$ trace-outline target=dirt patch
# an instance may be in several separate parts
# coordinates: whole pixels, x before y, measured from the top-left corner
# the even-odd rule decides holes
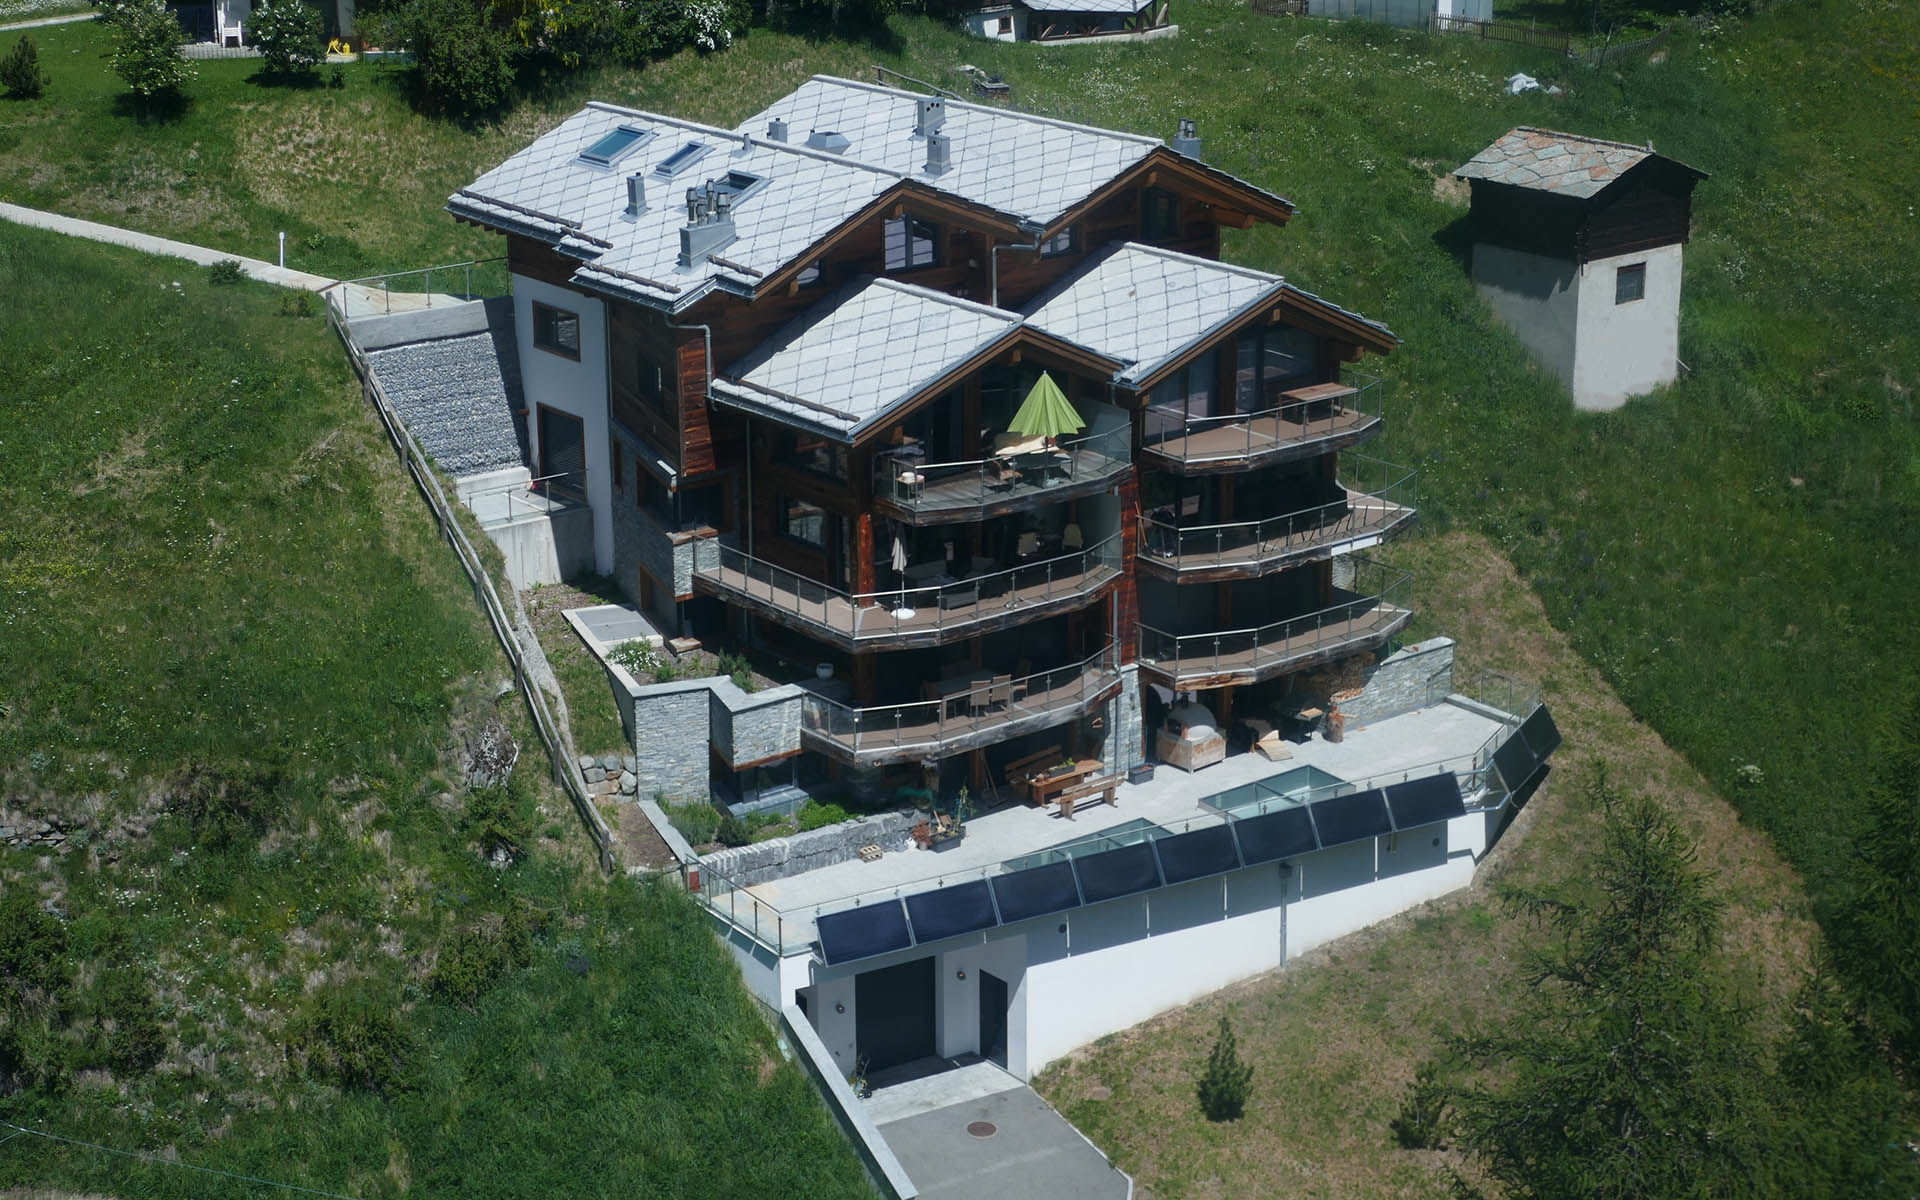
[[[624,866],[662,869],[677,866],[677,859],[643,812],[634,803],[622,803],[609,817],[609,823],[613,826],[619,859]]]

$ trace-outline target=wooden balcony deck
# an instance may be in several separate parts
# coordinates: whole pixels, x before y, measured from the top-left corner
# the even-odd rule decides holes
[[[1409,526],[1416,512],[1413,507],[1352,492],[1344,515],[1315,524],[1287,522],[1285,518],[1215,528],[1218,536],[1207,536],[1207,531],[1184,531],[1159,523],[1149,523],[1143,528],[1139,567],[1180,583],[1206,583],[1256,577],[1303,562],[1368,547]]]
[[[1205,688],[1254,682],[1307,667],[1356,649],[1381,645],[1411,622],[1412,610],[1404,605],[1382,602],[1296,632],[1288,632],[1289,622],[1266,630],[1172,637],[1144,629],[1139,661],[1141,669],[1179,688]]]

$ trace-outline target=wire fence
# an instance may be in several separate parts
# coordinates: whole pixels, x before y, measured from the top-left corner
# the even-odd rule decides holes
[[[513,669],[514,679],[553,764],[555,781],[567,792],[596,846],[601,867],[610,874],[616,869],[615,835],[593,803],[575,755],[570,732],[556,719],[543,691],[530,679],[525,653],[483,560],[467,537],[430,462],[396,412],[365,355],[349,335],[338,294],[345,289],[330,289],[327,308],[329,322],[345,347],[368,400],[378,414],[402,462],[425,499],[441,533],[453,547],[475,595]]]

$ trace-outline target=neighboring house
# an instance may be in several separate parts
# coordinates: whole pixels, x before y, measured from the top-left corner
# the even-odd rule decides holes
[[[970,34],[991,40],[1060,43],[1095,39],[1145,40],[1177,34],[1179,28],[1170,22],[1170,0],[1021,0],[1017,3],[986,6],[962,16],[962,25]]]
[[[238,48],[248,45],[246,27],[254,7],[253,0],[169,0],[169,5],[191,41]],[[327,19],[326,28],[328,35],[345,37],[352,34],[356,0],[320,0],[317,6]]]
[[[557,479],[592,510],[595,566],[630,594],[663,634],[738,645],[803,667],[804,681],[748,694],[724,679],[647,683],[612,669],[639,763],[638,793],[724,798],[742,809],[788,804],[819,788],[989,808],[948,851],[901,853],[915,817],[890,815],[755,847],[701,865],[693,885],[730,925],[750,986],[776,1007],[799,1000],[847,1071],[974,1049],[1023,1075],[1079,1044],[1466,881],[1524,782],[1557,740],[1543,709],[1452,699],[1452,644],[1443,638],[1389,653],[1411,616],[1406,578],[1354,555],[1410,526],[1411,473],[1350,453],[1381,430],[1381,386],[1348,366],[1396,347],[1391,331],[1273,275],[1218,262],[1221,229],[1287,224],[1291,203],[1206,164],[1189,122],[1172,148],[1156,139],[819,76],[732,131],[596,102],[449,198],[455,217],[505,234],[534,474]],[[1282,744],[1269,730],[1305,731],[1335,701],[1362,733]],[[1194,768],[1137,780],[1153,740]],[[1069,833],[1105,831],[1074,849],[1052,847]],[[1029,796],[1030,775],[1073,764]],[[1077,795],[1079,806],[1013,803]]]
[[[1305,10],[1309,15],[1337,19],[1360,19],[1425,31],[1455,20],[1487,22],[1493,19],[1492,0],[1305,0]]]
[[[1567,384],[1579,409],[1609,410],[1675,379],[1677,372],[1683,246],[1690,235],[1691,193],[1706,173],[1643,147],[1527,127],[1514,128],[1453,173],[1471,185],[1472,274],[1476,287],[1535,356]]]

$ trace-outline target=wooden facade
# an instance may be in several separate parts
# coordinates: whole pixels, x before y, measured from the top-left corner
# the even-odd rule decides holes
[[[1672,160],[1649,155],[1591,197],[1579,198],[1483,179],[1471,179],[1471,216],[1477,241],[1549,257],[1582,263],[1686,242],[1690,235],[1691,197],[1702,173]]]

